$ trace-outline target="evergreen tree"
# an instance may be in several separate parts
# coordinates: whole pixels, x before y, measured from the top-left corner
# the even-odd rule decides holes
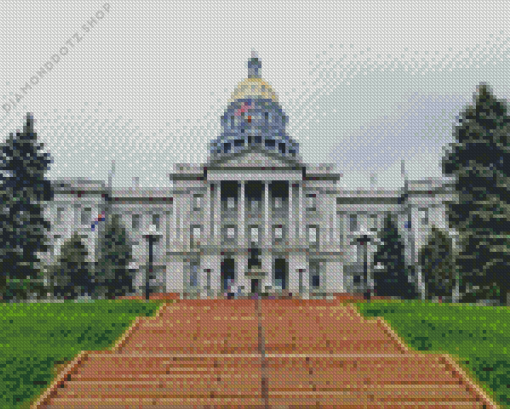
[[[452,294],[455,276],[455,268],[452,242],[447,233],[439,229],[435,226],[432,226],[428,242],[419,252],[419,261],[422,268],[423,278],[428,298],[435,296],[450,297]]]
[[[133,291],[133,278],[129,270],[129,263],[133,260],[131,243],[125,228],[120,222],[118,217],[112,217],[110,222],[106,228],[104,244],[104,248],[98,261],[96,271],[96,280],[97,288],[96,295],[100,295],[112,298],[125,295]]]
[[[500,302],[505,303],[506,293],[510,291],[510,278],[507,273],[510,262],[510,155],[509,139],[510,131],[510,121],[505,103],[496,99],[487,85],[481,83],[474,97],[474,105],[469,106],[459,115],[459,122],[454,128],[455,143],[451,144],[443,159],[443,174],[455,176],[455,185],[454,200],[446,206],[447,215],[450,227],[459,233],[460,252],[456,258],[457,272],[460,277],[461,292],[465,294],[477,286],[480,290],[476,297],[480,297],[492,290],[499,292]]]
[[[44,219],[44,202],[52,200],[54,195],[50,180],[45,180],[44,175],[52,161],[49,153],[42,153],[43,144],[37,143],[37,135],[33,128],[34,120],[31,114],[27,114],[23,130],[10,135],[4,143],[0,145],[0,238],[0,291],[5,294],[7,298],[25,298],[33,289],[31,284],[42,278],[40,255],[48,250],[48,239],[47,235],[51,227],[49,221]]]
[[[80,295],[88,292],[92,278],[90,273],[89,264],[87,260],[88,254],[86,247],[79,236],[78,232],[74,232],[71,238],[63,244],[58,262],[51,269],[51,275],[54,295],[58,297],[64,297],[73,299]]]
[[[397,296],[408,299],[416,297],[416,289],[414,283],[409,281],[408,277],[410,270],[405,264],[404,245],[392,216],[387,215],[384,222],[384,227],[380,233],[379,238],[381,243],[374,255],[374,265],[380,265],[384,268],[378,269],[374,269],[374,277],[376,293],[377,296]]]

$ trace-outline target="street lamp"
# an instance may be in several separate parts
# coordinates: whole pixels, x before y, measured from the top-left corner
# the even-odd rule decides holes
[[[153,267],[153,244],[163,235],[157,231],[156,226],[152,223],[147,231],[143,236],[148,240],[149,248],[148,272],[146,269],[145,298],[147,302],[149,299],[149,278],[152,273]]]
[[[206,286],[206,291],[207,297],[208,299],[211,295],[210,294],[210,289],[211,273],[212,269],[204,269],[204,271],[206,274],[207,281]]]
[[[374,244],[378,244],[379,240],[375,238],[375,233],[370,231],[371,232],[361,229],[359,233],[355,239],[350,244],[357,244],[364,247],[364,254],[363,267],[364,280],[366,287],[365,297],[369,302],[372,290],[373,292],[373,280],[368,281],[368,245],[371,240]]]
[[[299,296],[302,298],[304,298],[305,294],[304,296],[303,275],[305,269],[296,269],[297,273],[298,271],[299,281]]]

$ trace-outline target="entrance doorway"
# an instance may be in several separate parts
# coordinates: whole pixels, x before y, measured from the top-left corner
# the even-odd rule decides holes
[[[235,276],[235,266],[233,258],[229,258],[224,260],[221,264],[221,287],[222,293],[228,290],[229,283],[233,283]]]
[[[275,262],[275,287],[279,289],[286,290],[288,285],[288,272],[287,263],[285,259],[276,259]]]
[[[259,292],[259,284],[260,280],[258,279],[252,279],[251,282],[251,293],[254,294],[258,294]]]

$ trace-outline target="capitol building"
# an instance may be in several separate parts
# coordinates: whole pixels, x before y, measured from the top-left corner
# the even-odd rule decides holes
[[[376,236],[387,214],[394,215],[406,246],[406,262],[416,261],[419,248],[425,244],[432,225],[445,229],[445,202],[452,199],[453,180],[449,178],[409,181],[399,190],[364,189],[348,190],[339,186],[340,176],[331,164],[308,164],[303,161],[298,142],[286,133],[287,118],[272,87],[261,77],[261,61],[253,53],[248,62],[248,76],[235,89],[221,119],[221,134],[210,143],[208,159],[205,164],[177,164],[169,177],[174,187],[167,189],[141,189],[135,181],[131,188],[113,190],[109,217],[117,217],[128,231],[133,248],[134,287],[138,293],[143,292],[148,258],[148,245],[143,236],[151,226],[160,236],[154,247],[154,276],[150,281],[151,291],[177,293],[189,298],[220,295],[231,284],[243,294],[288,292],[309,297],[364,291],[363,260],[367,257],[370,275],[374,267],[370,264],[377,245],[362,246],[355,240],[364,234]],[[54,179],[55,198],[44,210],[52,225],[50,250],[42,259],[47,263],[56,262],[62,244],[76,231],[81,235],[91,261],[96,259],[104,222],[93,230],[91,226],[97,216],[106,209],[107,186],[105,182],[85,179]]]

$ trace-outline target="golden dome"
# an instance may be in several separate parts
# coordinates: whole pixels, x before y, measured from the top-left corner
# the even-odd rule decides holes
[[[253,98],[256,99],[270,99],[274,102],[278,102],[277,96],[270,85],[264,80],[261,78],[254,77],[256,78],[247,78],[242,81],[238,84],[231,97],[229,103],[239,99]]]

